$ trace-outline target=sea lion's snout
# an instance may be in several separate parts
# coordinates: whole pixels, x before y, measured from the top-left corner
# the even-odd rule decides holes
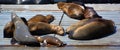
[[[56,39],[56,43],[58,44],[58,47],[62,47],[66,45],[67,45],[67,44],[58,39]]]
[[[20,20],[21,20],[16,14],[14,11],[12,14],[11,12],[11,16],[12,22],[16,22]]]
[[[14,19],[18,16],[13,12],[12,14],[11,12],[11,18]]]
[[[56,28],[55,28],[58,35],[63,36],[67,35],[65,33],[65,32],[64,28],[60,26],[56,26]]]

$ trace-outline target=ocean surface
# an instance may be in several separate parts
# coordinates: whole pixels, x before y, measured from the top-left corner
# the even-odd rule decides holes
[[[62,50],[60,49],[65,50],[92,50],[96,49],[107,50],[119,50],[120,48],[119,44],[120,46],[120,11],[97,11],[97,13],[101,16],[106,19],[113,20],[115,23],[117,31],[116,33],[107,37],[99,39],[86,41],[77,40],[73,40],[69,39],[67,35],[65,36],[61,36],[57,35],[55,36],[64,42],[68,44],[66,45],[114,45],[118,47],[74,47],[76,46],[68,47],[0,47],[0,50]],[[25,17],[27,20],[31,18],[37,14],[47,15],[49,14],[53,14],[51,15],[55,16],[55,21],[50,24],[53,24],[58,25],[61,17],[63,13],[60,11],[17,11],[16,14],[20,17]],[[11,38],[3,38],[3,29],[7,22],[11,21],[11,11],[2,11],[0,14],[0,45],[11,45],[10,42]],[[65,29],[72,24],[73,24],[79,20],[75,20],[70,18],[65,15],[64,15],[61,25],[61,26],[65,27],[63,28]],[[54,34],[50,34],[50,36],[54,36]]]

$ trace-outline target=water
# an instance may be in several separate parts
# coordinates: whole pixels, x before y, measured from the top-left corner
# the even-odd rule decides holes
[[[73,40],[70,39],[66,36],[58,36],[57,34],[56,38],[57,37],[61,40],[69,45],[120,45],[120,11],[97,11],[99,15],[103,16],[103,18],[113,20],[115,23],[117,27],[117,32],[114,34],[110,36],[100,39],[93,40],[87,41]],[[20,12],[16,12],[17,15],[21,17],[25,17],[27,20],[36,15],[37,14],[44,14],[42,15],[53,14],[51,15],[55,16],[56,20],[53,22],[51,23],[54,24],[58,25],[60,19],[62,15],[62,12],[58,11],[22,11]],[[6,23],[10,21],[11,21],[11,12],[2,11],[0,14],[0,45],[10,45],[10,38],[3,38],[3,29]],[[23,49],[28,50],[39,50],[43,49],[42,50],[44,49],[49,50],[47,49],[51,50],[55,49],[56,50],[61,50],[59,49],[66,50],[70,49],[72,50],[77,49],[75,50],[80,50],[80,49],[81,48],[81,50],[83,50],[87,49],[88,50],[89,47],[67,47],[59,48],[54,47],[50,48],[46,47],[37,47],[33,48],[29,47],[31,48],[27,47],[29,48],[23,47],[0,47],[0,50],[3,49],[1,50],[6,50],[10,49],[11,50],[21,48],[18,50],[25,50]],[[64,14],[63,20],[61,24],[64,28],[65,29],[70,25],[76,22],[77,20],[72,19],[68,17],[65,15]],[[115,49],[120,49],[120,47],[92,47],[95,49],[112,49],[117,48]],[[53,36],[52,34],[51,36]]]

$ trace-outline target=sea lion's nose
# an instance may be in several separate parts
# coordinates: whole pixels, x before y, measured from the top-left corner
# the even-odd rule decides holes
[[[17,17],[16,13],[14,12],[11,13],[11,17],[13,20],[16,16]]]

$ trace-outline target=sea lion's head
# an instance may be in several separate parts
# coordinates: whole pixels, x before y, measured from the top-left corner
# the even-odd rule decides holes
[[[52,25],[52,29],[55,33],[56,34],[63,36],[66,35],[65,32],[64,28],[61,26],[56,25]]]
[[[83,14],[84,16],[85,6],[79,4],[73,3],[68,3],[62,2],[58,2],[57,4],[58,8],[64,12],[65,14],[71,18],[80,20],[84,18],[84,17]]]
[[[49,15],[46,16],[46,17],[48,21],[48,23],[50,23],[54,21],[55,20],[54,16],[49,14]]]

